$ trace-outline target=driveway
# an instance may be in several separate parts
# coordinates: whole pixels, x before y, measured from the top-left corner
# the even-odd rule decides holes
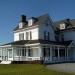
[[[48,69],[52,69],[58,71],[71,73],[75,73],[75,63],[64,63],[60,64],[55,64],[47,65],[46,68]]]

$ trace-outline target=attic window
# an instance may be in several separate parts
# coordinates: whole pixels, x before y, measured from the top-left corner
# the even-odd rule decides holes
[[[60,29],[65,29],[65,24],[63,23],[61,24],[60,25]]]
[[[19,28],[23,28],[23,24],[21,23],[19,23]]]
[[[34,17],[31,17],[28,21],[28,26],[30,26],[34,24],[38,19]]]
[[[31,26],[33,23],[33,19],[31,19],[28,21],[28,25]]]

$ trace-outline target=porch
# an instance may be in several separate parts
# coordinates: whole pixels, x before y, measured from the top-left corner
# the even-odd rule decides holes
[[[0,47],[0,60],[3,61],[29,61],[40,60],[41,59],[40,56],[41,55],[40,52],[40,47],[32,47],[26,46],[28,47],[22,46],[6,46],[8,47],[3,46],[5,47]]]
[[[62,46],[44,46],[42,47],[43,49],[43,57],[44,63],[55,63],[60,62],[58,63],[65,62],[71,62],[75,61],[75,54],[74,56],[75,51],[75,47],[73,46],[68,47]]]
[[[3,61],[31,61],[40,60],[38,61],[43,60],[44,63],[51,63],[60,62],[75,61],[75,55],[74,57],[75,51],[75,47],[68,47],[56,45],[40,45],[26,46],[20,46],[22,45],[16,46],[17,45],[13,46],[4,46],[0,47],[0,60]]]

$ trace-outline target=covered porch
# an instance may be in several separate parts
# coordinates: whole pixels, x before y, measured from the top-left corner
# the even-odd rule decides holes
[[[0,60],[3,61],[28,61],[41,60],[41,57],[40,59],[41,55],[41,51],[40,46],[28,46],[16,45],[18,46],[14,45],[16,46],[1,46],[0,49]]]
[[[75,47],[73,46],[68,47],[67,45],[67,47],[58,45],[51,45],[49,46],[48,44],[47,46],[43,46],[42,48],[43,54],[43,59],[45,63],[59,62],[73,61],[75,61],[75,56],[74,55],[75,51]]]

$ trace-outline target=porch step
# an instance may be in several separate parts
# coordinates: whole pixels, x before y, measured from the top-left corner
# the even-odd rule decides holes
[[[2,61],[0,64],[11,64],[12,61]]]

